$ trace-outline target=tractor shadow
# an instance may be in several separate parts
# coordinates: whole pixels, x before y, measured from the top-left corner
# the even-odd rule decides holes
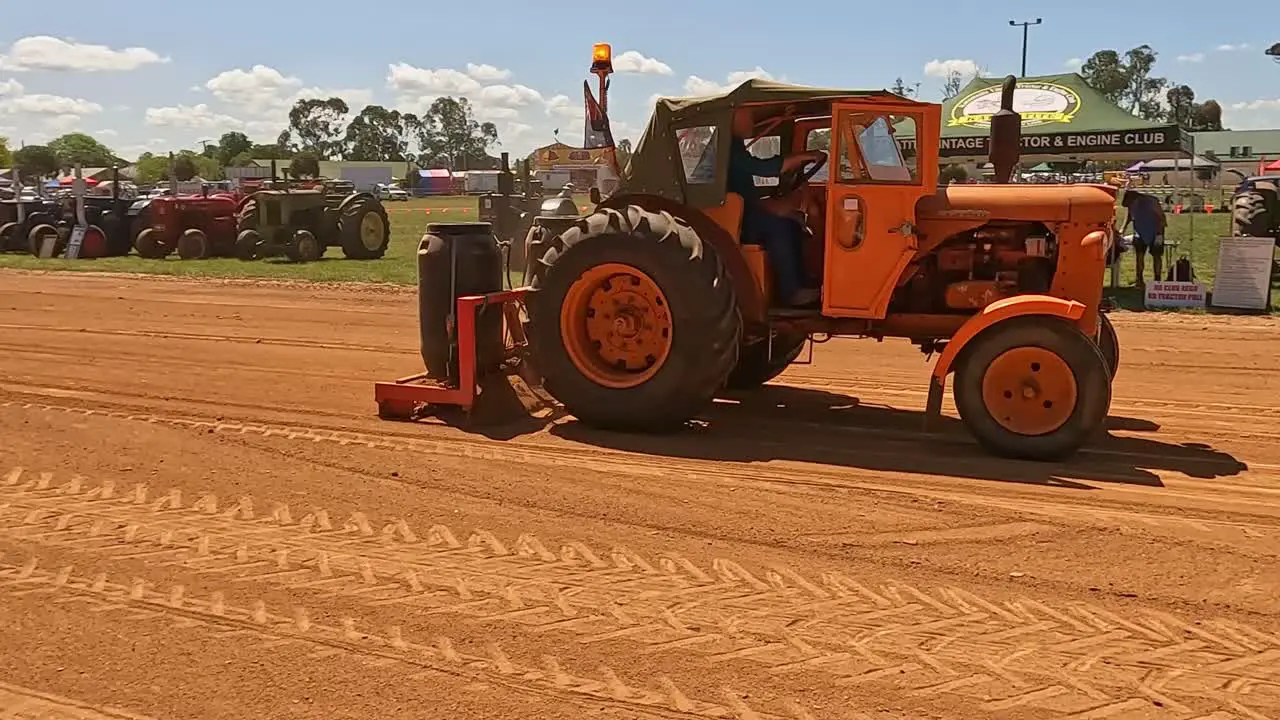
[[[717,402],[685,431],[669,435],[634,435],[595,430],[573,420],[553,426],[550,433],[578,442],[619,450],[662,456],[745,463],[786,460],[874,471],[925,474],[1089,490],[1095,482],[1164,487],[1156,471],[1173,471],[1203,480],[1236,475],[1249,468],[1230,454],[1201,444],[1174,444],[1147,437],[1117,436],[1109,431],[1148,433],[1159,430],[1159,425],[1148,421],[1114,416],[1108,419],[1107,435],[1065,462],[1049,463],[1001,459],[990,455],[973,441],[958,419],[941,417],[934,433],[923,433],[923,412],[861,403],[857,398],[826,391],[770,384],[757,391]]]

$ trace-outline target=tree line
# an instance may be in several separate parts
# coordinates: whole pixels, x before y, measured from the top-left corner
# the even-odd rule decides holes
[[[248,167],[253,160],[276,160],[294,177],[318,177],[320,160],[411,162],[422,168],[487,169],[494,165],[488,151],[499,143],[497,128],[492,122],[478,122],[467,98],[440,97],[420,116],[370,104],[348,120],[350,106],[341,98],[299,100],[289,111],[289,123],[272,144],[255,143],[242,131],[225,131],[216,143],[208,143],[199,151],[188,149],[175,152],[172,161],[173,173],[180,181],[198,177],[213,181],[224,178],[223,167]],[[67,133],[43,145],[31,145],[10,151],[5,138],[0,138],[0,167],[14,166],[27,178],[48,178],[75,167],[108,167],[134,164],[86,133]],[[142,185],[156,183],[168,178],[171,162],[168,154],[147,153],[136,159],[135,180]]]

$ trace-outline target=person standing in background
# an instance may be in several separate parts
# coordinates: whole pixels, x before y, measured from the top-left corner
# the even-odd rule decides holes
[[[1121,234],[1125,233],[1132,223],[1135,235],[1133,245],[1135,252],[1136,276],[1136,287],[1145,288],[1144,272],[1145,258],[1148,250],[1152,257],[1154,281],[1159,282],[1161,277],[1166,219],[1163,206],[1154,196],[1127,189],[1123,195],[1121,203],[1128,213]]]

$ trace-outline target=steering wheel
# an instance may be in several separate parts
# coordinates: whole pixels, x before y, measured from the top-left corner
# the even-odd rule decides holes
[[[818,159],[807,163],[801,167],[782,174],[779,178],[778,189],[774,195],[784,196],[793,192],[809,182],[826,164],[828,160],[828,154],[824,151],[819,151],[822,156]]]

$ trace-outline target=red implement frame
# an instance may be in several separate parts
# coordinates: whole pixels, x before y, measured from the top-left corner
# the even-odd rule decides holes
[[[460,297],[456,302],[456,324],[458,352],[458,387],[451,387],[422,373],[397,379],[393,382],[375,382],[375,395],[380,417],[387,419],[412,419],[420,406],[428,405],[457,407],[469,414],[474,407],[477,395],[476,320],[480,307],[503,304],[507,331],[513,338],[516,351],[524,344],[517,311],[527,291],[523,289]]]

